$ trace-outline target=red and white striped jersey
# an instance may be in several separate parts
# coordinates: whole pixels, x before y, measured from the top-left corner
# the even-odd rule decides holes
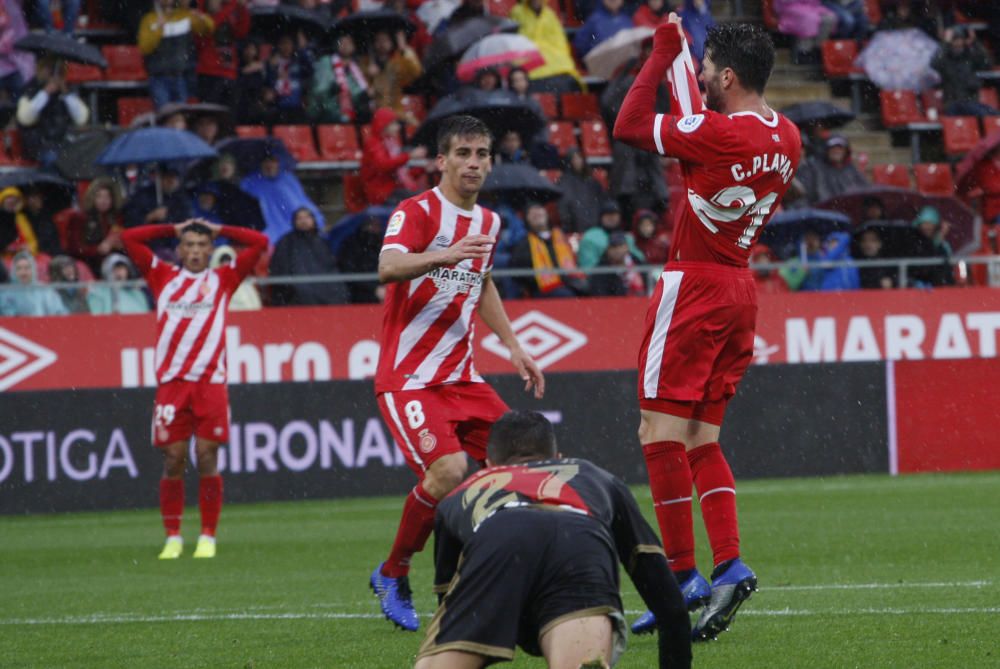
[[[195,274],[157,258],[142,242],[174,233],[172,225],[137,227],[122,234],[126,248],[147,282],[156,302],[157,332],[155,359],[157,381],[160,385],[176,380],[195,382],[225,383],[227,379],[225,326],[229,300],[267,246],[267,237],[254,231],[224,226],[221,233],[237,242],[250,245],[237,258],[225,265]]]
[[[381,336],[381,351],[375,379],[376,393],[407,390],[459,382],[482,382],[474,367],[472,343],[474,336],[473,315],[479,303],[485,276],[492,270],[493,254],[486,260],[466,260],[455,266],[439,268],[409,281],[391,283],[387,288]],[[390,219],[381,250],[419,253],[447,248],[468,235],[485,234],[497,239],[502,224],[499,215],[478,205],[471,211],[461,209],[447,200],[437,187],[400,203]]]

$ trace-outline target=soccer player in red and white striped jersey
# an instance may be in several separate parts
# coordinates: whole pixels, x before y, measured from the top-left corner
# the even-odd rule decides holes
[[[195,219],[180,224],[143,226],[124,231],[122,238],[127,251],[149,286],[156,302],[157,334],[155,357],[157,388],[152,425],[153,444],[164,452],[164,473],[160,483],[160,507],[167,538],[159,559],[179,558],[184,547],[179,531],[184,502],[184,469],[190,437],[195,435],[202,527],[194,558],[210,558],[215,556],[215,532],[222,505],[222,480],[217,467],[218,446],[228,441],[230,415],[226,381],[225,332],[228,301],[268,247],[266,235],[238,227],[220,226]],[[214,269],[208,269],[213,237],[220,234],[246,247],[234,261]],[[180,267],[157,258],[145,244],[151,240],[177,235]]]
[[[419,482],[407,497],[396,538],[387,560],[374,570],[370,583],[387,618],[406,630],[415,631],[419,625],[411,600],[407,576],[412,555],[421,550],[432,530],[437,503],[466,478],[467,456],[484,463],[489,428],[509,408],[475,370],[472,353],[475,313],[509,349],[513,366],[538,399],[544,394],[544,376],[518,343],[491,277],[494,244],[500,232],[500,216],[475,203],[490,168],[492,135],[486,125],[471,116],[456,116],[444,121],[438,135],[437,167],[443,175],[439,186],[402,202],[390,218],[379,261],[379,278],[387,284],[379,363],[374,384],[381,413]]]

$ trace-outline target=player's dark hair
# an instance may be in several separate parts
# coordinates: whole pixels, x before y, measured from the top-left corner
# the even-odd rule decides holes
[[[184,227],[181,233],[181,236],[191,233],[212,237],[212,230],[205,225],[201,223],[194,222]]]
[[[488,441],[487,456],[493,464],[505,464],[518,459],[547,459],[555,457],[557,453],[557,444],[553,427],[547,418],[538,412],[528,411],[510,411],[493,424]]]
[[[439,127],[437,137],[437,150],[440,155],[447,155],[451,147],[453,138],[467,138],[486,137],[491,148],[494,140],[493,134],[489,128],[481,119],[468,115],[454,115],[443,120]]]
[[[712,61],[718,70],[729,68],[734,71],[743,87],[759,94],[763,94],[775,62],[775,49],[770,35],[758,26],[744,23],[724,23],[709,29],[705,43],[705,53]]]

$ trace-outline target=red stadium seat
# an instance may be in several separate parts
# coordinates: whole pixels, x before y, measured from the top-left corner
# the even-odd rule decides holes
[[[318,127],[319,148],[320,154],[324,160],[337,161],[360,161],[362,153],[359,143],[355,126],[350,124],[326,124]]]
[[[267,128],[262,125],[239,125],[235,127],[235,132],[238,137],[247,138],[261,138],[267,136]]]
[[[1000,133],[1000,116],[986,116],[988,117],[983,117],[984,135],[990,135],[996,133]]]
[[[321,160],[314,143],[311,125],[276,125],[273,129],[273,136],[283,141],[290,152],[297,161],[304,162],[315,162]]]
[[[561,100],[562,118],[566,120],[577,121],[596,119],[601,119],[600,107],[596,95],[589,93],[562,93]]]
[[[881,114],[883,124],[888,128],[894,128],[924,121],[924,116],[919,107],[916,95],[913,91],[900,90],[892,91],[884,90],[880,92]]]
[[[822,43],[821,49],[823,69],[825,75],[829,78],[847,78],[852,74],[860,72],[859,68],[855,67],[854,62],[858,54],[857,42],[853,40],[827,40]]]
[[[995,109],[1000,110],[1000,96],[997,89],[986,86],[980,89],[979,97],[979,101]]]
[[[550,143],[554,145],[559,150],[560,155],[564,155],[570,148],[578,148],[577,140],[575,135],[573,123],[566,121],[554,121],[549,123],[549,127]]]
[[[920,98],[923,105],[923,109],[929,114],[931,109],[936,110],[938,116],[942,116],[944,112],[943,90],[939,89],[930,89],[923,92]]]
[[[110,81],[147,81],[147,76],[142,55],[137,45],[107,45],[102,48],[102,53],[108,62],[108,66],[105,78]]]
[[[872,182],[879,185],[892,186],[909,189],[911,185],[909,171],[905,166],[892,164],[874,165],[872,172]]]
[[[66,82],[72,84],[99,81],[103,79],[103,75],[102,71],[99,67],[71,62],[66,62],[67,71],[66,72]]]
[[[151,99],[147,97],[121,97],[116,100],[118,125],[125,127],[129,126],[133,119],[140,115],[154,111],[153,103]]]
[[[971,149],[977,144],[981,137],[978,120],[976,117],[945,117],[941,118],[944,141],[945,154],[956,155],[963,154]]]
[[[20,132],[16,127],[3,132],[4,142],[3,142],[6,147],[5,164],[17,166],[33,166],[37,164],[36,162],[26,158],[23,153],[22,138]]]
[[[581,138],[583,151],[587,158],[606,158],[610,159],[612,152],[608,131],[603,121],[599,120],[589,120],[580,122]]]
[[[923,194],[950,197],[956,193],[950,165],[946,163],[924,163],[914,165],[914,173],[917,189]]]
[[[555,93],[542,92],[532,93],[531,97],[538,102],[547,120],[554,120],[559,118],[558,105],[558,99]]]

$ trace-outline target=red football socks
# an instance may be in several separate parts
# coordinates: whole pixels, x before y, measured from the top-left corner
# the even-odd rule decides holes
[[[422,550],[433,529],[437,501],[419,483],[409,494],[405,502],[399,528],[389,556],[382,568],[382,575],[392,578],[397,578],[408,575],[412,555]]]
[[[199,503],[202,525],[201,534],[214,537],[222,506],[223,492],[223,481],[220,475],[200,477],[199,486]]]
[[[662,538],[671,569],[676,572],[695,568],[694,539],[692,520],[692,472],[682,443],[669,441],[649,443],[642,447],[647,466],[654,506]]]
[[[180,527],[184,504],[184,479],[176,479],[162,478],[160,482],[160,507],[164,527],[168,536],[176,536],[180,534]]]
[[[734,477],[718,442],[711,442],[691,450],[688,455],[695,486],[698,492],[702,514],[712,550],[715,566],[740,556]]]

